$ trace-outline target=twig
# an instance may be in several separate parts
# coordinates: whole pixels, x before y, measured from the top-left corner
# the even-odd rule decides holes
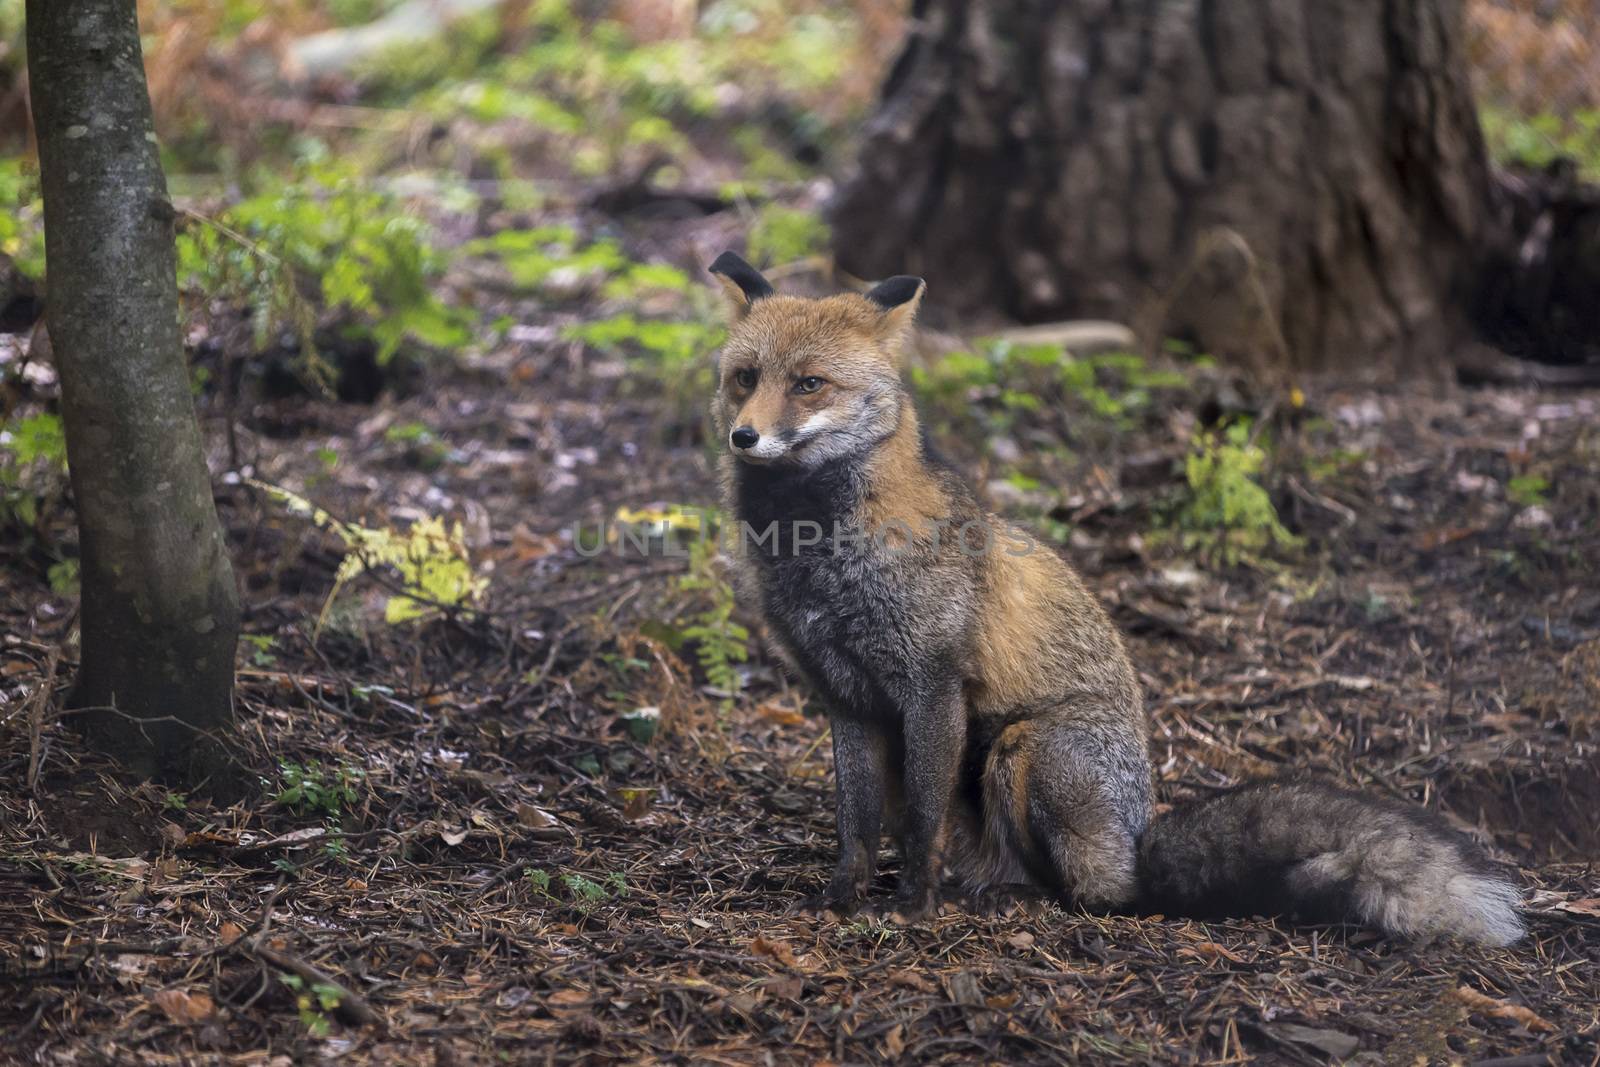
[[[306,961],[258,943],[252,945],[248,951],[270,965],[297,975],[310,985],[329,986],[338,992],[338,1001],[333,1011],[347,1022],[357,1025],[374,1025],[382,1029],[387,1029],[385,1020],[367,1001],[333,976]]]
[[[27,712],[29,736],[29,759],[26,780],[26,790],[31,793],[36,788],[43,757],[43,731],[46,711],[53,693],[55,676],[61,653],[60,645],[55,645],[49,651],[43,674],[43,678],[37,690],[31,696]]]

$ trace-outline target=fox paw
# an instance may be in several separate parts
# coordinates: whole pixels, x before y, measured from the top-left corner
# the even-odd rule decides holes
[[[865,901],[865,888],[855,883],[854,879],[842,878],[836,876],[821,894],[807,899],[801,904],[801,910],[826,916],[830,913],[836,917],[842,918],[850,916],[859,910]]]
[[[901,925],[911,925],[937,913],[937,895],[931,889],[914,887],[897,893],[894,909],[890,916],[891,920]]]

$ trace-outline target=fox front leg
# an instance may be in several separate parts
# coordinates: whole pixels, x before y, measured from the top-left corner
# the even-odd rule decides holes
[[[838,863],[824,895],[824,906],[841,914],[849,914],[859,907],[875,874],[883,809],[889,773],[888,739],[881,730],[844,716],[833,716],[831,722],[837,792],[836,821],[840,849]]]
[[[965,748],[967,710],[959,684],[953,679],[939,684],[905,706],[904,723],[906,808],[904,834],[905,860],[897,896],[897,914],[904,920],[913,920],[929,913],[935,906],[942,853],[958,775]]]

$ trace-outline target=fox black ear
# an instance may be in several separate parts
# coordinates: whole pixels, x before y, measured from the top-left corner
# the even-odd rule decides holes
[[[924,280],[920,277],[900,275],[886,279],[867,292],[864,297],[883,311],[879,332],[880,338],[896,349],[903,345],[909,333],[926,288]]]
[[[722,286],[729,301],[736,321],[748,313],[750,306],[754,301],[775,295],[775,289],[757,270],[732,251],[724,251],[708,268]]]
[[[899,307],[910,301],[919,301],[925,288],[925,281],[918,277],[901,275],[886,279],[865,294],[866,298],[886,311]]]

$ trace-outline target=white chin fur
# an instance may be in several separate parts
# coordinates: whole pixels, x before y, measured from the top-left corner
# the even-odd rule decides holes
[[[739,459],[758,464],[766,464],[783,458],[791,452],[789,446],[776,439],[762,438],[754,447],[747,449],[733,448],[734,453]]]

